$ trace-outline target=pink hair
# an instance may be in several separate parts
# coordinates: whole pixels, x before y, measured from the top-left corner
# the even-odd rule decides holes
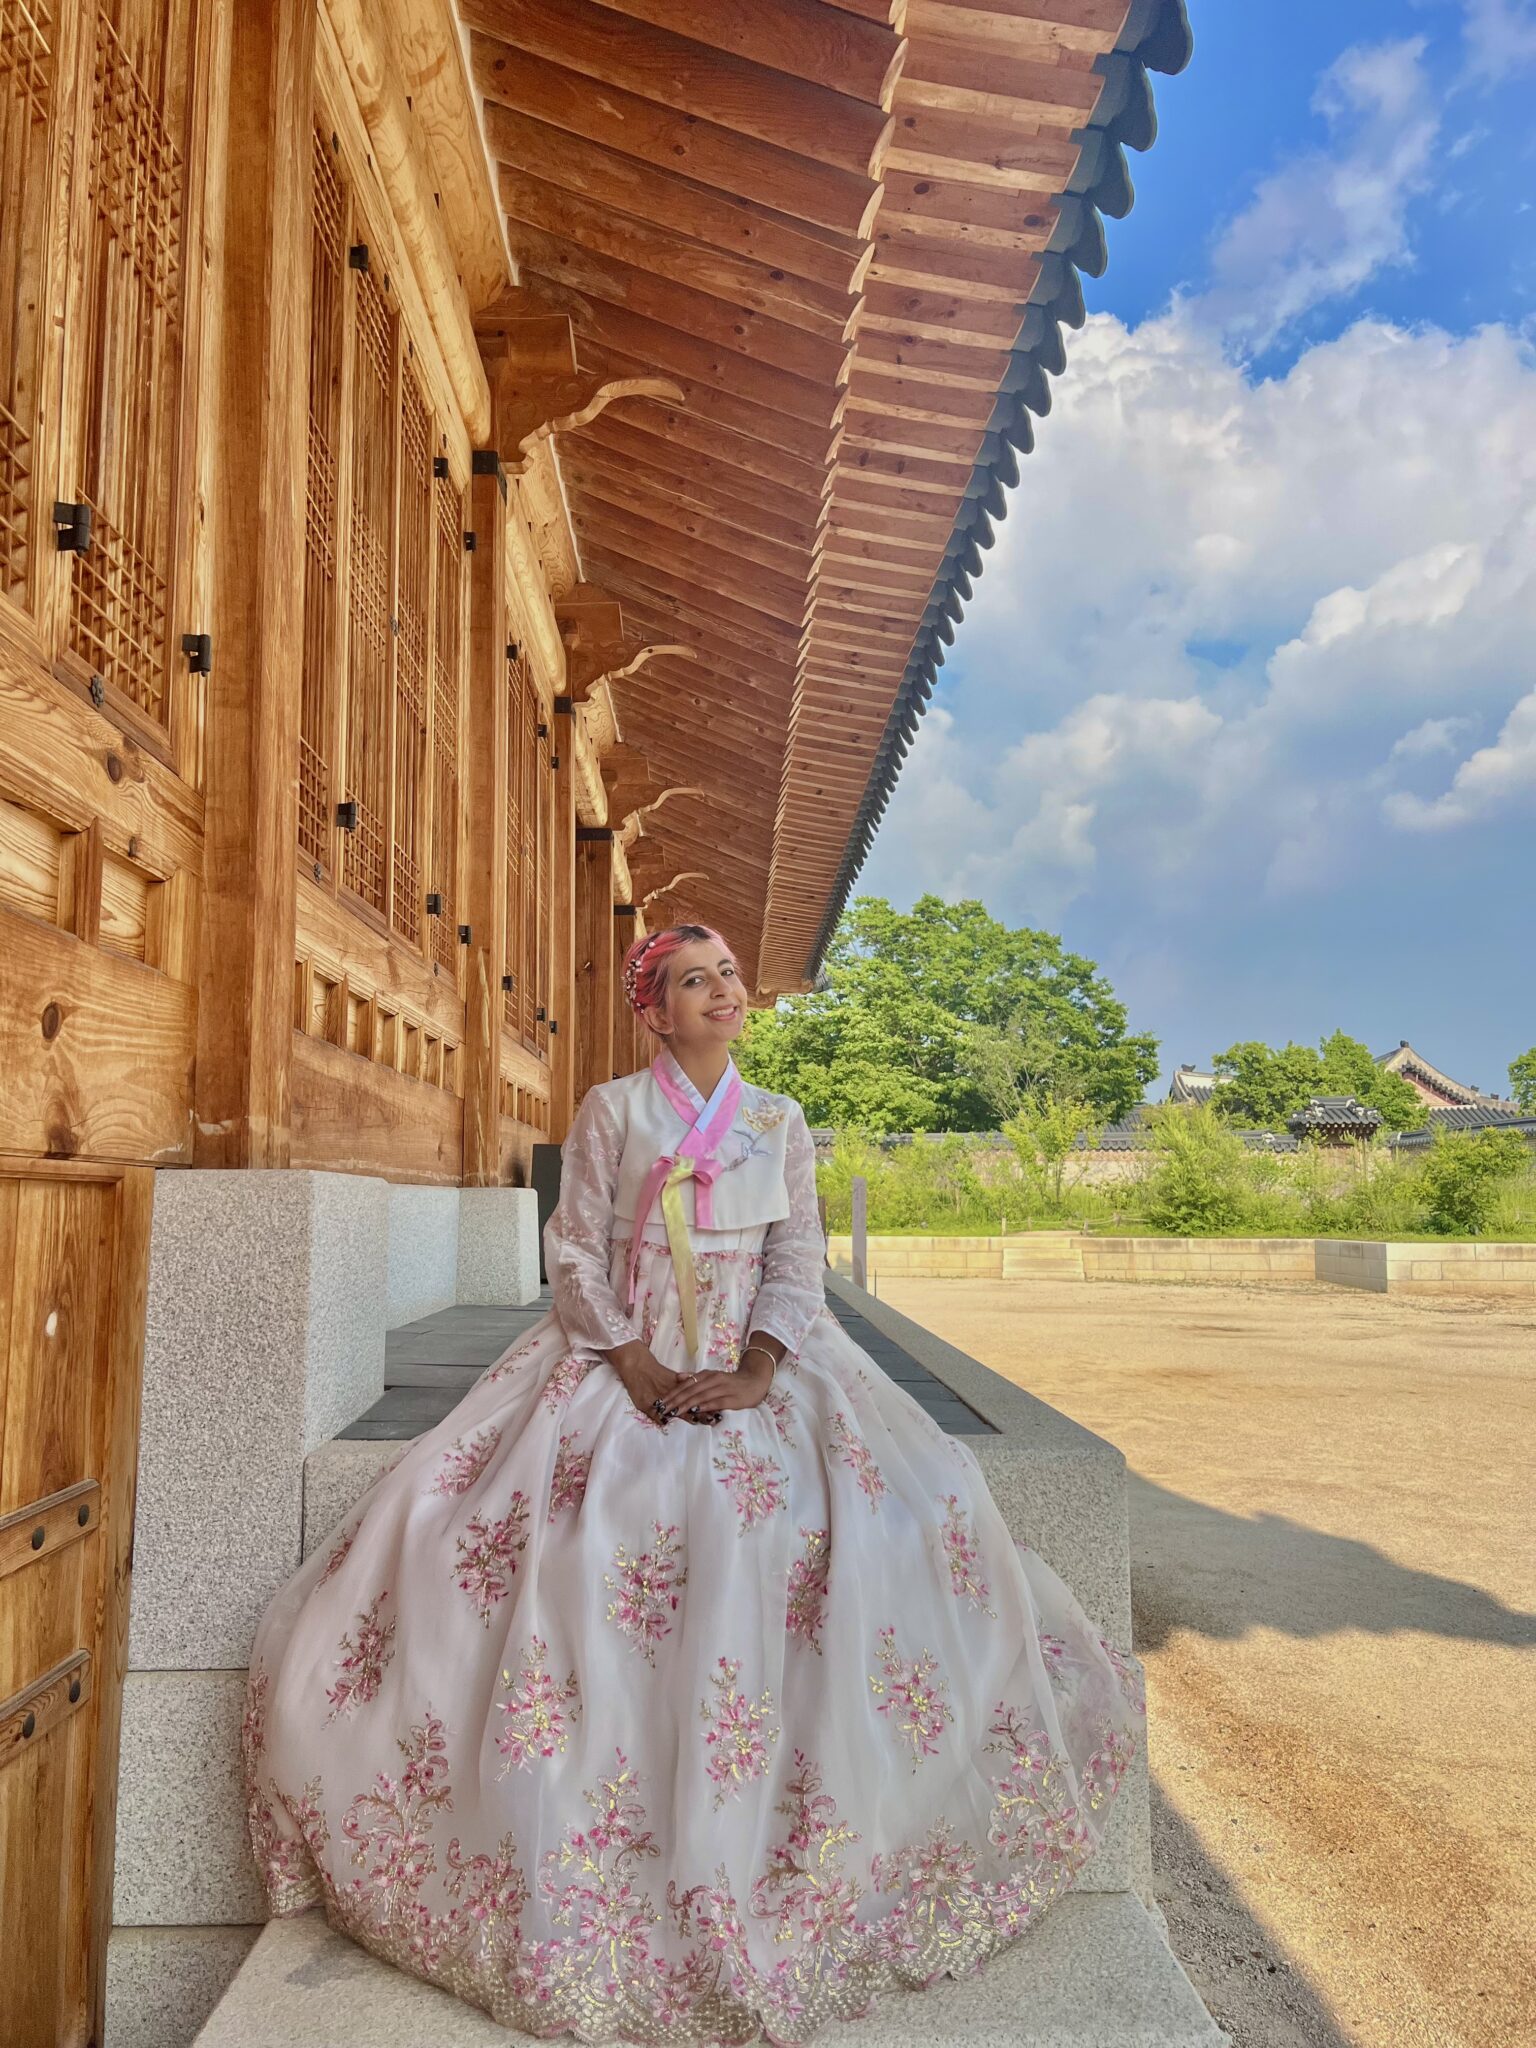
[[[667,997],[670,959],[685,945],[699,941],[715,943],[724,954],[735,958],[729,943],[713,928],[694,923],[685,923],[662,928],[636,941],[626,953],[623,971],[623,987],[631,1007],[640,1012],[663,1005]]]

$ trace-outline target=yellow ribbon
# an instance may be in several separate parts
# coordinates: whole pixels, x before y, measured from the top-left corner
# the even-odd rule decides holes
[[[690,1356],[697,1362],[698,1348],[697,1295],[696,1273],[691,1242],[685,1218],[681,1189],[682,1183],[693,1175],[694,1163],[689,1156],[678,1157],[661,1189],[661,1206],[677,1282],[682,1325]]]

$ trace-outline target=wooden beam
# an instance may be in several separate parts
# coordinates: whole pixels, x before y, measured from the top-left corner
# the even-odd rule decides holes
[[[839,170],[700,118],[696,112],[675,109],[606,82],[598,91],[582,73],[541,59],[487,34],[470,35],[470,66],[476,87],[489,100],[719,192],[768,203],[784,217],[863,241],[880,200],[880,187],[870,175]]]
[[[627,447],[629,434],[644,438],[657,446],[657,460],[663,464],[685,460],[690,470],[717,480],[727,489],[739,477],[761,494],[783,489],[787,505],[797,510],[817,502],[825,482],[824,450],[799,459],[781,448],[777,453],[757,439],[713,421],[692,417],[685,409],[637,401],[626,406],[621,422]],[[617,445],[614,420],[605,417],[586,430],[607,446]]]
[[[754,563],[803,587],[812,549],[807,541],[790,544],[765,539],[745,527],[733,525],[713,513],[697,513],[669,498],[666,493],[618,470],[568,460],[562,465],[573,502],[573,516],[584,512],[591,517],[598,508],[619,512],[648,526],[726,548],[736,561]]]
[[[634,19],[819,85],[834,81],[837,93],[889,110],[897,79],[901,75],[907,45],[886,26],[841,16],[815,0],[603,0],[603,4]]]
[[[832,433],[832,426],[804,421],[679,375],[670,380],[682,395],[680,403],[698,421],[759,442],[781,459],[786,453],[819,468],[824,467]],[[648,373],[650,366],[642,359],[580,337],[579,354],[583,364],[611,378],[628,378]]]
[[[389,39],[388,13],[362,0],[324,0],[327,17],[368,131],[377,166],[421,288],[465,427],[474,445],[484,444],[490,427],[490,394],[474,341],[471,311],[437,203],[437,192]],[[233,153],[230,162],[243,174],[243,158]]]
[[[889,115],[824,87],[786,76],[783,71],[708,48],[696,41],[624,18],[607,7],[578,0],[458,0],[463,21],[528,54],[586,75],[602,88],[615,87],[862,178],[875,176],[892,131]],[[772,191],[760,195],[776,204]]]
[[[210,608],[220,627],[207,699],[204,883],[194,1099],[195,1162],[208,1167],[279,1167],[288,1165],[301,668],[304,643],[304,518],[308,446],[311,107],[315,11],[287,0],[279,7],[232,10],[228,123],[230,175],[222,186],[223,216],[214,230],[222,255],[219,334],[206,429],[221,450],[214,507]]]
[[[711,517],[723,525],[790,547],[811,549],[821,526],[819,501],[774,489],[761,480],[704,458],[691,465],[682,450],[669,451],[661,441],[621,425],[618,433],[602,430],[602,420],[563,441],[560,466],[568,481],[578,485],[585,476],[630,480],[636,494],[660,496],[679,507]]]
[[[435,173],[437,201],[472,312],[481,308],[512,280],[501,215],[494,201],[478,95],[471,86],[463,43],[452,7],[443,0],[392,0],[390,8],[403,83]]]
[[[642,397],[680,403],[681,391],[668,379],[652,374],[615,375],[577,368],[573,333],[568,316],[558,313],[510,318],[497,314],[493,320],[481,322],[480,333],[487,348],[494,387],[494,418],[498,449],[509,470],[516,474],[526,467],[536,447],[555,433],[574,430],[620,399]]]
[[[748,306],[832,339],[840,336],[852,311],[850,283],[827,284],[773,269],[750,256],[707,247],[661,223],[631,217],[503,163],[498,174],[498,196],[509,221],[509,245],[518,252],[522,226],[737,305]]]
[[[575,721],[565,698],[553,713],[551,732],[557,766],[552,777],[551,985],[548,994],[549,1017],[554,1028],[549,1042],[551,1141],[562,1142],[569,1129],[575,1106],[575,1018],[574,1014],[576,770]]]
[[[480,465],[471,483],[471,521],[478,543],[470,562],[470,632],[464,846],[466,850],[465,913],[472,935],[467,964],[463,1059],[463,1183],[475,1187],[499,1184],[501,1167],[500,1104],[502,1002],[501,979],[506,950],[508,724],[506,708],[507,630],[505,525],[509,508],[508,482],[499,469]]]
[[[626,152],[604,146],[492,101],[485,111],[491,150],[502,165],[532,175],[591,204],[649,221],[721,251],[790,273],[846,294],[863,254],[863,244],[808,233],[745,197],[719,192],[643,162]]]

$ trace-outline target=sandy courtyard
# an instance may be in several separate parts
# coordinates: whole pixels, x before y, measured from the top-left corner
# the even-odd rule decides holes
[[[1122,1448],[1130,1465],[1135,1639],[1148,1670],[1157,1883],[1177,1954],[1240,2048],[1528,2048],[1536,2026],[1536,1308],[1400,1301],[1327,1289],[1101,1283],[887,1280],[881,1297]]]

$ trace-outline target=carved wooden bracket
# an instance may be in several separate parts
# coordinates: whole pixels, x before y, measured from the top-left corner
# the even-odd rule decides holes
[[[620,839],[627,849],[638,839],[646,835],[645,821],[657,812],[672,798],[683,796],[705,797],[708,793],[701,788],[690,786],[674,786],[663,790],[655,799],[631,811],[624,817],[620,831]]]
[[[677,385],[659,374],[615,377],[610,371],[582,370],[578,365],[574,329],[568,315],[543,311],[503,311],[476,322],[476,332],[487,361],[494,411],[494,442],[510,474],[520,474],[539,443],[554,434],[578,429],[619,399],[641,396],[680,406],[685,400]]]
[[[641,905],[642,910],[646,909],[659,897],[673,892],[684,883],[696,880],[706,881],[710,879],[706,871],[689,871],[674,875],[668,882],[648,892],[642,900]]]
[[[557,603],[556,615],[567,658],[567,692],[578,705],[604,685],[611,687],[634,675],[646,662],[664,656],[693,661],[698,659],[697,649],[682,645],[645,643],[639,635],[625,631],[621,605],[598,586],[583,584]]]

